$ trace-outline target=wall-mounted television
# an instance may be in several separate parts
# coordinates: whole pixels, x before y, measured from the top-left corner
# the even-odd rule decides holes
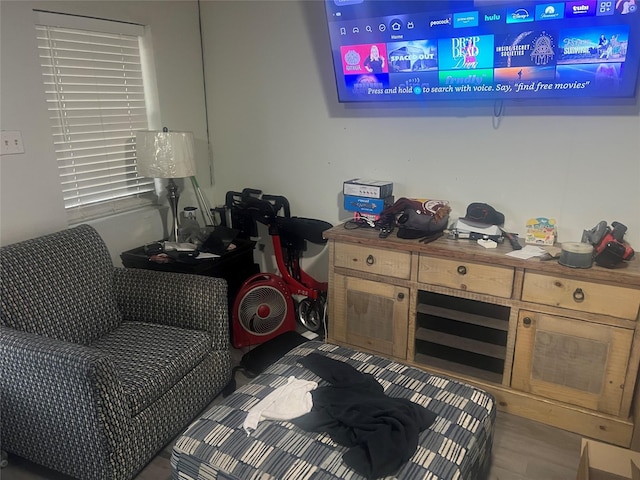
[[[594,98],[635,97],[640,65],[640,0],[593,0],[554,2],[525,2],[506,0],[325,0],[326,10],[339,102],[376,102],[446,100],[552,99],[563,98],[587,99]]]

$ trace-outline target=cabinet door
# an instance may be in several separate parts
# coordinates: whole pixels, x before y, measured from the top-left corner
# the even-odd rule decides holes
[[[621,402],[633,334],[633,330],[521,310],[519,314],[511,388],[614,415],[620,415]]]
[[[406,359],[409,303],[409,292],[408,288],[336,274],[334,278],[333,315],[331,321],[330,336],[338,342],[392,356],[401,359]]]

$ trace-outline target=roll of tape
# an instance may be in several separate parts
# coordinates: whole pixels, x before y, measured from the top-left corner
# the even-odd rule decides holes
[[[574,242],[562,243],[560,256],[558,262],[562,265],[574,268],[589,268],[592,266],[593,258],[593,246],[586,243]]]

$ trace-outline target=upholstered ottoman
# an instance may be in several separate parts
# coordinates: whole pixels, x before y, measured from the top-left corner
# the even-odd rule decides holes
[[[299,363],[302,358],[317,353],[352,366],[360,372],[372,375],[383,386],[385,396],[408,399],[436,415],[433,423],[419,434],[417,447],[409,461],[405,462],[391,478],[406,479],[455,479],[478,480],[486,477],[489,468],[496,410],[493,395],[474,387],[439,375],[434,375],[378,356],[327,343],[312,341],[295,348],[251,382],[245,385],[190,425],[174,446],[171,461],[174,479],[284,480],[323,479],[366,479],[346,465],[342,457],[350,449],[333,441],[327,433],[311,433],[303,430],[290,421],[263,420],[249,436],[243,428],[247,413],[271,392],[287,383],[290,377],[318,382],[319,388],[328,383]]]

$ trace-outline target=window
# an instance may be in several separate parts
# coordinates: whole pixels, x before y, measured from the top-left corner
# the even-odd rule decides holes
[[[65,207],[72,222],[101,216],[152,203],[155,199],[154,180],[138,176],[136,169],[135,131],[148,128],[140,49],[140,43],[145,28],[139,25],[36,11],[38,47],[55,150]]]

